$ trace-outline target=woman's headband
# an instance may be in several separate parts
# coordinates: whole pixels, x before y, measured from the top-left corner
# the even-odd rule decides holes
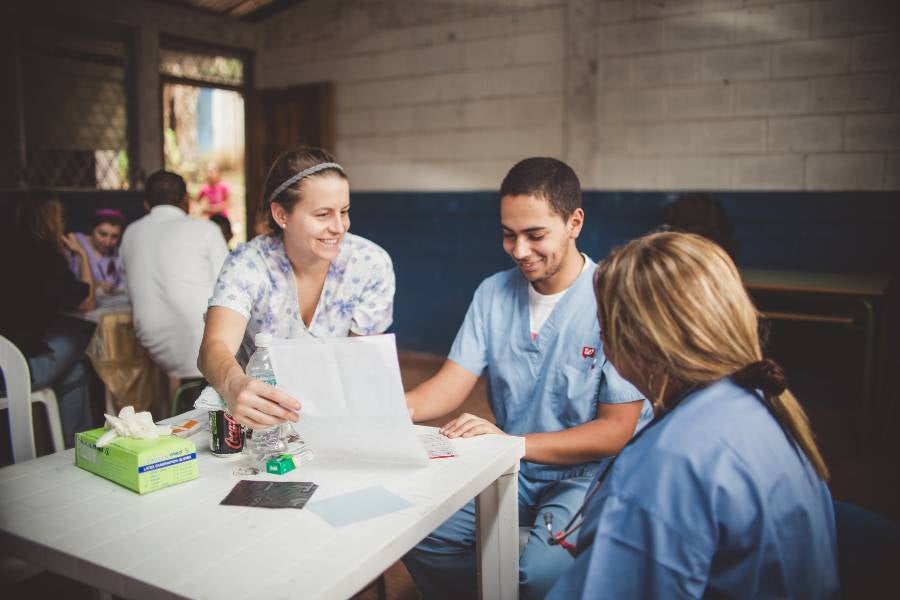
[[[106,208],[102,209],[99,209],[94,213],[93,218],[95,220],[112,219],[117,220],[124,222],[125,220],[125,215],[120,211],[115,209]]]
[[[293,175],[278,186],[271,194],[268,201],[270,203],[285,190],[295,183],[306,177],[327,169],[335,169],[344,174],[343,168],[338,163],[330,162],[318,164],[303,170]]]

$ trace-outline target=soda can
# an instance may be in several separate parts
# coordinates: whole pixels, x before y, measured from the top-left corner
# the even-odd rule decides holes
[[[210,449],[213,455],[219,457],[229,457],[238,455],[243,451],[245,437],[243,427],[229,414],[223,410],[209,411],[210,445]]]

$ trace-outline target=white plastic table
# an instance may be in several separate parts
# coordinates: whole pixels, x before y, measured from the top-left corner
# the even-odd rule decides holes
[[[336,529],[310,510],[233,507],[218,504],[241,478],[231,474],[238,461],[211,456],[203,433],[191,438],[198,446],[199,479],[142,496],[74,466],[73,450],[0,469],[0,546],[5,552],[94,587],[125,598],[348,598],[362,589],[468,501],[477,497],[479,582],[483,598],[517,598],[518,590],[517,472],[525,446],[522,438],[487,435],[454,442],[458,457],[432,460],[427,468],[416,469],[370,464],[343,464],[317,459],[287,474],[243,478],[285,481],[312,481],[320,485],[310,502],[380,484],[411,502],[413,507]]]

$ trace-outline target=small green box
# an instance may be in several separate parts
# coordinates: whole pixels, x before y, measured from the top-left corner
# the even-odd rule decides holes
[[[141,494],[153,491],[197,478],[198,474],[195,445],[190,441],[167,434],[151,440],[117,438],[104,448],[97,448],[96,442],[106,432],[102,427],[76,434],[76,466],[101,476]]]
[[[266,472],[274,474],[284,474],[295,469],[295,464],[293,458],[290,454],[283,454],[275,458],[269,459],[266,463]]]

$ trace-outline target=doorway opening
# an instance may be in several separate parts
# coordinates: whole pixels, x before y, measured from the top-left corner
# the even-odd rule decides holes
[[[190,198],[190,215],[200,218],[212,218],[222,227],[227,239],[224,216],[232,234],[229,242],[230,247],[246,240],[248,228],[246,205],[245,69],[243,57],[175,49],[162,49],[160,62],[162,90],[164,167],[184,177]]]

